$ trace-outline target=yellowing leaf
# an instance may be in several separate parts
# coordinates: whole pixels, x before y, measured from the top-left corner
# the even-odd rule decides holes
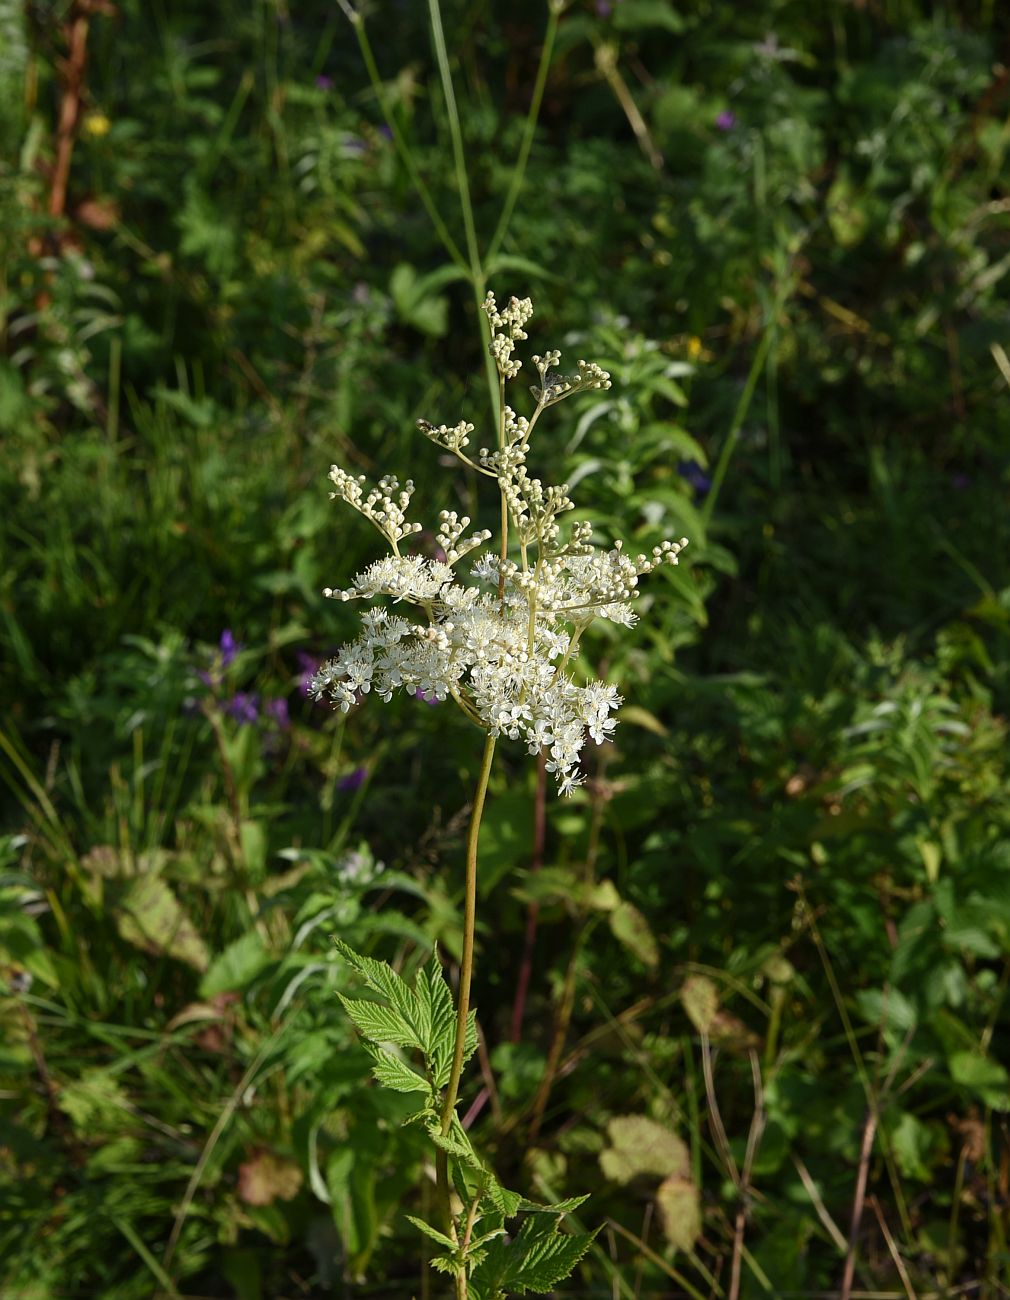
[[[649,925],[642,913],[633,904],[622,900],[609,914],[608,918],[611,930],[616,938],[644,964],[654,970],[659,964],[659,950]]]
[[[202,972],[207,969],[209,958],[207,947],[167,883],[155,876],[137,877],[129,886],[116,907],[116,923],[120,934],[126,941],[147,952],[174,957]]]
[[[656,1191],[656,1200],[664,1233],[669,1243],[679,1250],[690,1251],[701,1233],[702,1225],[699,1189],[689,1178],[679,1174],[674,1174],[664,1180]]]
[[[689,1153],[683,1141],[667,1127],[645,1116],[614,1117],[606,1126],[611,1146],[602,1152],[599,1158],[603,1173],[615,1182],[626,1184],[641,1173],[661,1176],[686,1175],[689,1167]]]
[[[295,1162],[264,1151],[239,1166],[238,1185],[238,1196],[247,1204],[255,1206],[266,1206],[277,1200],[291,1201],[297,1194],[303,1181],[302,1172]]]
[[[712,980],[702,975],[692,975],[685,982],[681,990],[681,999],[688,1017],[700,1033],[707,1034],[718,1011],[718,991]]]

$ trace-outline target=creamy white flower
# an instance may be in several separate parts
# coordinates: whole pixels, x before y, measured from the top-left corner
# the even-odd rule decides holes
[[[325,595],[345,601],[385,596],[419,610],[415,621],[377,606],[361,613],[361,634],[318,670],[311,685],[317,698],[327,697],[344,712],[370,690],[388,702],[398,689],[440,700],[454,697],[468,717],[491,733],[523,742],[531,754],[546,750],[548,771],[556,776],[560,793],[569,794],[585,779],[577,766],[587,737],[598,745],[612,737],[621,700],[616,686],[600,681],[576,683],[574,656],[580,638],[596,617],[632,627],[639,578],[662,564],[675,564],[687,540],[661,543],[648,555],[629,556],[619,541],[608,551],[593,548],[591,524],[575,522],[562,542],[557,517],[573,508],[567,485],[549,485],[527,472],[527,446],[534,424],[505,406],[498,450],[480,449],[476,465],[462,453],[474,428],[464,422],[451,428],[418,422],[426,436],[497,480],[519,548],[518,559],[505,559],[489,550],[474,556],[470,581],[462,581],[454,565],[492,538],[486,529],[468,534],[472,520],[453,511],[441,511],[436,539],[446,561],[400,553],[398,542],[421,529],[404,517],[414,485],[386,475],[374,489],[335,466],[329,474],[337,495],[368,518],[388,540],[394,553],[371,564],[344,590],[325,589]],[[533,311],[529,299],[513,299],[500,311],[490,293],[484,305],[492,331],[491,350],[503,382],[517,375],[520,364],[513,355]],[[536,413],[576,391],[610,387],[608,374],[582,361],[575,376],[556,375],[559,352],[532,358],[541,376]]]

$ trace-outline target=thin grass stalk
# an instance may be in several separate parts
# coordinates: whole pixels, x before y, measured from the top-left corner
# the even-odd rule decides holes
[[[507,234],[512,215],[521,190],[537,124],[561,14],[565,6],[564,0],[548,0],[548,21],[529,108],[524,125],[523,135],[504,204],[487,251],[488,263],[496,256]]]
[[[407,170],[413,185],[451,261],[463,270],[467,269],[466,262],[443,220],[421,175],[413,154],[401,130],[389,103],[361,14],[346,0],[337,0],[341,8],[352,25],[372,87],[400,158]]]
[[[462,216],[472,286],[479,317],[487,288],[478,244],[463,143],[462,132],[442,23],[439,0],[429,0],[429,14],[432,37],[444,96],[453,154],[454,166]],[[500,421],[502,411],[502,400],[498,373],[489,351],[484,348],[485,371],[493,411]]]

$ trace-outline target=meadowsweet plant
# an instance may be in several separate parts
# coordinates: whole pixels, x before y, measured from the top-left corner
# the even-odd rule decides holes
[[[589,522],[561,523],[573,506],[567,484],[547,484],[527,468],[531,440],[544,411],[573,395],[610,388],[609,373],[580,359],[574,372],[562,372],[558,350],[531,357],[538,379],[530,388],[535,405],[527,419],[505,401],[509,384],[516,382],[523,364],[515,353],[534,311],[530,299],[511,298],[501,309],[490,292],[483,303],[498,382],[496,445],[470,450],[475,425],[418,423],[423,435],[497,486],[500,506],[497,544],[486,550],[494,535],[453,511],[441,511],[434,555],[406,550],[423,525],[409,518],[414,485],[389,474],[372,486],[335,465],[329,470],[332,494],[366,517],[384,538],[391,552],[355,576],[350,586],[323,592],[339,601],[389,599],[362,612],[360,635],[315,673],[311,690],[345,712],[371,691],[388,701],[398,689],[453,702],[486,737],[467,839],[463,953],[455,1008],[436,955],[411,988],[388,966],[343,948],[344,956],[382,1001],[343,999],[374,1058],[376,1079],[385,1086],[421,1095],[415,1119],[425,1125],[435,1145],[440,1225],[412,1220],[439,1248],[431,1263],[454,1278],[457,1299],[496,1300],[500,1295],[547,1292],[575,1266],[592,1237],[559,1232],[561,1218],[585,1197],[545,1207],[504,1189],[476,1152],[456,1113],[461,1071],[478,1043],[469,999],[473,961],[478,835],[497,739],[521,741],[533,756],[543,750],[561,793],[567,795],[585,779],[580,757],[587,743],[601,744],[613,734],[621,698],[615,685],[581,678],[576,654],[582,637],[596,618],[632,628],[639,578],[664,564],[676,564],[687,540],[665,541],[649,554],[628,555],[619,541],[608,549],[594,547]],[[421,1070],[403,1055],[419,1053]]]

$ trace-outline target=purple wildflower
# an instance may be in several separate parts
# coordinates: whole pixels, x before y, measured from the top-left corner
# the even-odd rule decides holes
[[[612,5],[606,0],[596,0],[595,9],[598,16],[602,18],[609,17],[612,11]]]
[[[415,689],[415,698],[426,703],[430,706],[438,706],[441,702],[435,693],[428,694],[420,688]]]
[[[731,110],[723,110],[716,115],[715,122],[716,128],[721,131],[726,132],[733,130],[737,123],[736,115]]]
[[[952,487],[959,491],[963,491],[969,488],[972,484],[972,480],[971,476],[963,472],[958,472],[950,475],[950,482]]]
[[[333,89],[333,79],[325,74],[321,74],[316,77],[315,84],[318,89],[325,92]]]
[[[368,774],[367,768],[363,766],[358,766],[349,773],[337,781],[337,788],[342,791],[357,791],[366,781]]]
[[[679,463],[678,470],[682,477],[694,488],[697,496],[705,496],[711,488],[711,479],[697,462],[693,460],[686,460]]]
[[[391,141],[393,138],[393,133],[391,127],[383,123],[378,129],[379,134],[384,140]]]
[[[224,629],[220,635],[219,647],[222,667],[228,668],[235,659],[242,647],[235,639],[231,629]]]
[[[259,699],[256,694],[238,691],[226,707],[226,712],[241,725],[248,725],[256,722],[259,716]]]

